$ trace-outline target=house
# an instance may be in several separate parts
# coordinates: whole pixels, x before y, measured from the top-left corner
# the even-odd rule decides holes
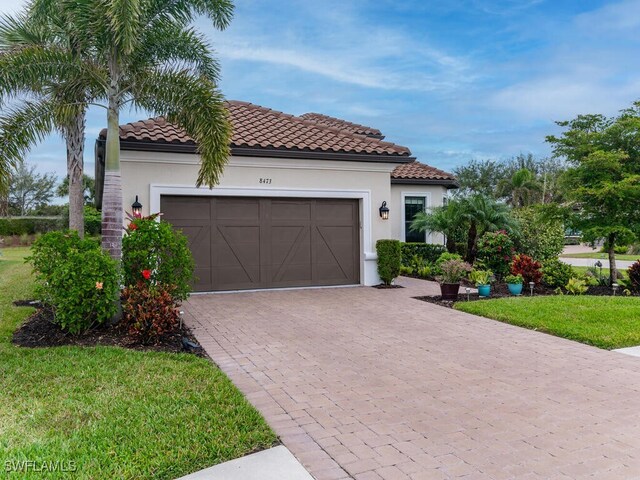
[[[199,164],[195,143],[182,130],[159,117],[120,126],[122,180],[124,204],[129,206],[138,196],[144,214],[163,212],[163,218],[188,235],[196,266],[196,291],[204,291],[359,284],[373,285],[378,283],[375,244],[378,239],[395,238],[405,241],[443,242],[441,236],[413,234],[407,227],[416,212],[442,204],[449,189],[458,187],[455,178],[450,174],[416,161],[407,147],[385,141],[380,130],[315,113],[293,116],[245,102],[229,101],[227,105],[233,129],[229,160],[219,185],[212,189],[195,187]],[[103,178],[106,129],[102,131],[96,145],[96,179]],[[98,204],[101,200],[101,184],[98,180]]]

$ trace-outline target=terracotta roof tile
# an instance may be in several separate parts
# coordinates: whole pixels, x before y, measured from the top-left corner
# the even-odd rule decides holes
[[[233,129],[231,147],[265,148],[346,153],[363,153],[375,155],[387,155],[397,157],[410,157],[411,153],[407,147],[321,125],[316,122],[244,102],[228,101],[227,106]],[[181,129],[169,123],[162,117],[130,123],[120,126],[120,140],[180,144],[194,144],[193,140]],[[101,137],[106,137],[106,130],[102,130]]]
[[[380,130],[370,127],[329,116],[317,113],[305,113],[299,117],[323,126],[337,129],[344,132],[372,137],[380,139],[384,138]]]
[[[391,175],[392,179],[401,180],[440,180],[458,183],[457,182],[456,177],[449,173],[430,166],[416,161],[400,165],[398,165],[393,171]]]

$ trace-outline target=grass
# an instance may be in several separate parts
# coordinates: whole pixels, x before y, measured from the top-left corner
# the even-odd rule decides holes
[[[12,306],[12,300],[28,298],[32,292],[32,278],[23,260],[28,251],[25,247],[4,249],[0,258],[0,427],[0,474],[29,479],[69,477],[69,472],[44,473],[32,471],[12,475],[4,471],[7,461],[61,462],[69,467],[71,461],[77,468],[72,478],[85,479],[119,478],[124,479],[170,479],[271,446],[277,438],[260,415],[224,375],[207,360],[190,355],[132,351],[113,347],[63,347],[30,349],[15,347],[10,343],[12,332],[33,310],[29,308]]]
[[[608,260],[608,254],[599,252],[594,252],[590,253],[584,253],[566,254],[562,254],[561,257],[570,258],[601,259]],[[615,254],[616,260],[629,261],[635,261],[640,259],[640,255]]]
[[[506,298],[468,302],[456,302],[455,309],[519,326],[540,331],[606,349],[612,349],[640,345],[640,299],[636,297],[576,296],[565,295],[561,296],[550,296]]]
[[[589,271],[589,267],[577,266],[573,266],[573,270],[579,274],[584,274]],[[626,268],[618,268],[618,271],[625,279],[628,278],[628,273]],[[602,276],[608,279],[611,271],[607,268],[602,268]],[[598,274],[600,273],[600,269],[597,269]]]

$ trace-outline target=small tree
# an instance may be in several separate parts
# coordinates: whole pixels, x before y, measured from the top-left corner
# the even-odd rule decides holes
[[[82,178],[82,184],[84,204],[85,206],[89,205],[93,205],[95,197],[95,182],[94,178],[88,175],[84,174]],[[69,195],[69,178],[70,177],[66,176],[56,190],[56,195],[59,197],[65,197]]]
[[[637,234],[640,224],[638,209],[640,202],[640,102],[635,102],[632,108],[624,110],[616,118],[608,118],[601,115],[581,115],[570,121],[556,122],[566,129],[560,137],[550,136],[546,140],[553,145],[555,156],[566,158],[571,166],[563,178],[567,196],[571,200],[576,211],[574,226],[583,232],[583,236],[587,241],[604,240],[608,251],[610,266],[610,283],[615,282],[618,277],[615,256],[615,246],[627,243]]]
[[[41,174],[37,173],[34,165],[29,166],[23,161],[18,167],[12,176],[9,191],[8,201],[9,205],[9,213],[13,215],[25,216],[34,209],[40,208],[49,203],[54,196],[54,188],[57,182],[57,177],[52,173],[47,173]]]

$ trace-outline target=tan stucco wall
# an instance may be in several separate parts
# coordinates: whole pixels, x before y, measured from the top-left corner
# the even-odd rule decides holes
[[[381,163],[242,157],[231,157],[218,186],[211,190],[204,188],[196,193],[216,194],[224,189],[238,189],[243,191],[260,190],[260,196],[273,191],[275,197],[280,192],[293,190],[340,191],[366,191],[369,204],[366,208],[361,200],[361,255],[369,264],[363,266],[362,278],[368,278],[370,284],[373,273],[363,271],[375,269],[375,241],[382,238],[392,238],[392,229],[400,219],[397,214],[392,215],[390,221],[380,219],[378,210],[383,200],[389,202],[391,196],[390,173],[396,165]],[[142,205],[144,214],[157,213],[149,211],[155,201],[151,197],[151,191],[157,192],[160,187],[181,187],[194,188],[199,167],[199,156],[192,154],[177,154],[146,152],[122,151],[121,162],[124,205],[128,209],[137,194]],[[366,209],[370,211],[368,222],[362,222]],[[362,228],[370,232],[368,242]],[[270,183],[261,183],[260,179],[270,179]],[[332,192],[325,192],[328,197]]]
[[[390,218],[393,218],[391,236],[404,242],[403,230],[404,214],[404,204],[403,197],[412,195],[419,196],[425,196],[429,199],[427,207],[443,206],[443,199],[447,194],[447,190],[444,186],[434,185],[391,184]],[[427,237],[427,242],[441,244],[444,242],[444,238],[441,234],[433,233]]]

